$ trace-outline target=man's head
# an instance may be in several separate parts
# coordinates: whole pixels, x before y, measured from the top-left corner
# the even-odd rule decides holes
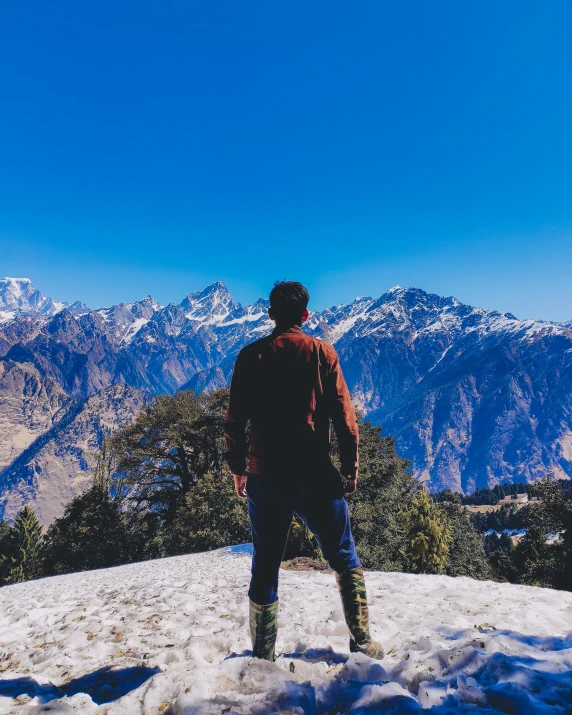
[[[292,281],[277,281],[270,294],[270,302],[269,315],[271,319],[275,320],[277,325],[288,327],[295,325],[301,325],[308,317],[308,312],[307,307],[309,300],[309,292],[301,283]]]

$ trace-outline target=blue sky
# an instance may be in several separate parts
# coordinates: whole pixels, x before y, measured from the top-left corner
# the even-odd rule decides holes
[[[572,52],[570,38],[572,3],[566,1],[436,2],[255,2],[250,0],[26,2],[4,4],[0,31],[0,275],[29,276],[45,293],[64,300],[82,299],[93,307],[151,294],[162,302],[180,301],[185,294],[220,278],[244,304],[266,293],[277,278],[301,279],[308,285],[316,308],[350,300],[357,295],[379,295],[392,285],[414,286],[521,316],[560,320],[572,317]]]

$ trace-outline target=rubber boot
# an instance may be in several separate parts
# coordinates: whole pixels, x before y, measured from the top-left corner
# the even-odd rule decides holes
[[[275,645],[277,634],[277,625],[278,601],[269,605],[259,605],[249,600],[250,607],[249,610],[249,623],[254,657],[271,661],[275,661]]]
[[[372,658],[380,660],[385,656],[381,644],[373,640],[370,634],[369,625],[368,609],[364,576],[362,568],[353,568],[336,575],[336,578],[342,601],[346,622],[350,632],[350,652],[361,652]]]

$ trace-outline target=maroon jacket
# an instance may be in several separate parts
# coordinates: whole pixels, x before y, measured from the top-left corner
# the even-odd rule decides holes
[[[345,477],[355,473],[358,465],[358,430],[354,411],[335,349],[327,343],[309,336],[296,326],[285,329],[275,329],[272,334],[248,345],[240,351],[235,364],[225,428],[227,465],[234,474],[243,474],[247,468],[246,426],[250,421],[250,436],[248,472],[304,479],[333,470],[329,455],[330,418],[338,438],[341,461],[341,472]]]

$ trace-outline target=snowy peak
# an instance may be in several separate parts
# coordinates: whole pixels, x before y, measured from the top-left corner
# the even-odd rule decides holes
[[[149,319],[154,313],[162,309],[162,306],[149,295],[140,300],[131,302],[126,305],[127,309],[137,318]]]
[[[149,321],[158,311],[162,310],[162,306],[150,296],[147,296],[141,300],[128,303],[121,303],[96,311],[106,324],[116,340],[121,343],[128,343],[132,341],[135,336]]]
[[[224,283],[217,281],[200,291],[191,293],[182,301],[180,305],[185,311],[186,317],[190,320],[206,323],[219,323],[223,321],[235,310],[241,306],[234,302],[230,293]]]
[[[29,278],[18,278],[6,277],[0,280],[0,322],[4,322],[13,318],[18,314],[52,316],[68,305],[63,302],[55,301],[51,298],[44,295],[34,286]]]
[[[340,340],[344,335],[353,330],[355,325],[364,320],[368,310],[375,301],[369,297],[359,297],[349,304],[342,304],[338,306],[333,306],[320,313],[315,313],[310,316],[308,324],[311,329],[319,330],[323,335],[326,340],[334,344]]]
[[[66,307],[72,314],[76,316],[80,316],[85,314],[91,312],[90,308],[84,303],[80,301],[74,301]]]
[[[245,323],[253,323],[261,321],[268,324],[270,330],[272,329],[272,325],[268,315],[269,301],[263,299],[259,299],[254,303],[245,307],[237,303],[235,309],[226,316],[219,324],[221,328],[233,325],[237,325]]]

